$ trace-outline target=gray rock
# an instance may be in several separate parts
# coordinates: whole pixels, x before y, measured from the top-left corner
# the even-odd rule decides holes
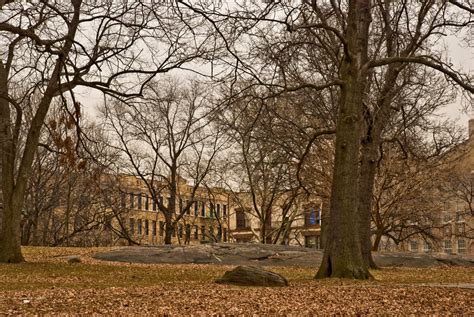
[[[193,263],[206,264],[229,265],[235,266],[244,265],[276,266],[288,266],[311,267],[316,270],[321,262],[323,254],[322,250],[293,246],[247,244],[228,244],[220,243],[218,244],[174,246],[125,247],[94,255],[93,257],[100,260],[139,263]],[[470,267],[474,267],[474,257],[468,256],[400,252],[396,253],[374,252],[373,256],[376,263],[382,267],[437,267],[451,265],[458,265]]]
[[[82,261],[80,256],[69,256],[67,261],[69,262],[67,263],[81,263]]]
[[[240,251],[239,255],[248,259],[253,260],[264,260],[275,254],[275,252],[274,251],[262,250],[259,249],[255,247],[251,249],[245,249]]]
[[[276,273],[269,271],[263,269],[263,268],[255,266],[239,266],[234,269],[230,271],[225,272],[223,276],[215,281],[218,283],[223,284],[229,284],[245,286],[288,286],[288,281],[282,276]]]

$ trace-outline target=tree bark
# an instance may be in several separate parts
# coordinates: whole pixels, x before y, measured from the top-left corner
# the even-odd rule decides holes
[[[173,226],[170,215],[169,217],[167,214],[165,217],[165,236],[164,243],[165,245],[169,245],[172,244],[172,236]]]
[[[0,145],[1,165],[2,209],[2,225],[0,233],[0,263],[16,263],[24,261],[21,251],[21,230],[20,223],[21,219],[22,197],[18,198],[18,191],[15,191],[14,171],[15,167],[15,157],[16,153],[12,130],[10,104],[6,98],[0,98]],[[0,60],[0,96],[8,96],[8,73],[3,64]]]
[[[363,68],[367,61],[368,31],[371,20],[370,10],[371,6],[371,0],[354,0],[349,2],[349,8],[345,38],[347,42],[346,52],[342,62],[339,75],[343,83],[341,87],[341,102],[337,118],[335,163],[332,183],[328,238],[321,265],[315,278],[333,277],[363,279],[367,279],[372,277],[363,259],[360,239],[358,206],[359,200],[360,151],[361,135],[363,124],[363,109],[367,84],[367,70]]]
[[[365,118],[365,135],[361,147],[361,163],[359,197],[360,233],[364,260],[369,267],[373,269],[378,268],[374,261],[371,253],[372,249],[371,236],[372,202],[374,191],[374,185],[377,169],[377,162],[380,157],[379,149],[382,143],[382,137],[385,123],[389,121],[391,114],[391,107],[394,96],[396,94],[395,83],[402,68],[398,65],[390,64],[384,77],[384,84],[382,89],[379,93],[379,97],[377,101],[377,108],[373,113],[369,113],[367,108]]]
[[[379,247],[381,240],[382,236],[382,232],[378,231],[377,230],[375,237],[374,242],[372,246],[372,251],[376,251],[380,248]]]
[[[325,248],[327,241],[329,230],[329,223],[330,207],[330,203],[329,201],[326,197],[323,201],[321,211],[321,228],[320,243],[320,247],[321,249],[325,249]]]
[[[376,170],[376,164],[378,157],[378,152],[377,145],[373,140],[369,132],[362,144],[360,177],[359,184],[359,211],[360,223],[359,223],[362,254],[365,263],[369,268],[374,269],[378,268],[373,259],[371,251],[372,250],[371,233],[372,205],[373,193]]]
[[[3,209],[4,215],[2,233],[0,245],[0,263],[18,263],[24,261],[21,250],[21,231],[20,229],[21,213],[16,211],[21,209],[21,207],[12,203],[11,199],[9,203],[4,201],[3,205]]]
[[[21,251],[21,230],[20,223],[27,182],[29,178],[42,127],[54,95],[57,91],[61,72],[65,64],[65,60],[72,47],[79,22],[81,0],[73,0],[74,13],[70,22],[66,41],[58,56],[43,96],[40,101],[27,133],[23,153],[16,173],[16,158],[18,147],[13,131],[14,127],[10,115],[10,103],[7,98],[0,98],[0,153],[2,168],[1,182],[3,201],[3,219],[0,240],[0,263],[14,263],[24,261]],[[8,71],[0,60],[0,96],[9,96],[8,85]]]

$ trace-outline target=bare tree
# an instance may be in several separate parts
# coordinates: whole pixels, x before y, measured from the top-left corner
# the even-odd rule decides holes
[[[22,214],[22,244],[57,245],[94,245],[106,243],[105,238],[100,233],[110,217],[104,205],[101,186],[101,182],[109,166],[116,156],[106,148],[106,139],[97,126],[86,121],[82,118],[80,126],[76,125],[74,111],[68,108],[66,104],[56,103],[48,117],[33,166],[33,173],[29,180],[26,192],[26,202]],[[88,130],[88,135],[80,144],[77,135],[78,128]]]
[[[106,104],[103,109],[105,121],[117,139],[113,146],[122,151],[127,172],[133,175],[137,175],[144,183],[152,199],[165,217],[165,244],[170,244],[173,231],[176,225],[191,208],[197,202],[195,198],[199,187],[213,167],[213,162],[217,154],[225,145],[220,132],[211,126],[209,120],[210,115],[209,104],[210,99],[206,98],[204,87],[200,86],[197,82],[191,82],[187,85],[180,85],[174,80],[152,82],[144,89],[144,98],[136,99],[125,104],[121,103]],[[190,194],[182,192],[188,181],[192,181]],[[163,197],[168,197],[166,204]],[[180,198],[183,203],[179,204]]]
[[[458,207],[455,214],[456,220],[467,221],[457,224],[459,227],[456,231],[456,235],[470,239],[474,239],[474,229],[472,221],[467,220],[474,215],[474,173],[469,167],[468,162],[466,165],[466,159],[469,160],[465,155],[471,155],[472,150],[467,149],[466,153],[461,150],[466,150],[466,145],[469,146],[469,143],[459,147],[461,155],[457,163],[452,166],[442,169],[441,174],[439,188],[440,193],[445,201],[450,201]],[[463,161],[465,165],[462,164]]]
[[[209,51],[214,51],[215,45],[206,46],[214,37],[203,28],[204,18],[175,5],[141,2],[71,0],[67,1],[51,1],[25,2],[1,1],[0,39],[2,46],[0,66],[0,123],[2,210],[2,227],[0,231],[0,262],[23,262],[20,246],[20,222],[26,188],[45,119],[54,98],[65,98],[67,93],[77,108],[81,107],[71,90],[80,86],[97,89],[106,94],[123,98],[140,95],[145,84],[158,74],[180,67],[200,56],[207,60]],[[25,138],[20,138],[20,129],[24,126],[23,105],[32,95],[39,96],[34,102],[32,119],[28,123]]]
[[[373,244],[371,243],[372,250],[378,250],[383,237],[397,245],[409,239],[419,237],[431,242],[436,242],[435,230],[443,227],[438,217],[444,206],[437,200],[432,198],[438,196],[437,184],[431,181],[438,176],[436,172],[439,167],[434,161],[428,161],[412,156],[407,158],[397,145],[387,144],[383,150],[383,159],[379,161],[373,194],[373,205],[371,213],[372,221],[372,232],[374,236]]]
[[[368,249],[367,237],[370,229],[370,215],[367,208],[359,208],[359,197],[365,196],[372,187],[374,173],[367,179],[361,179],[361,150],[365,153],[369,167],[373,169],[374,158],[367,155],[374,152],[363,149],[362,143],[378,148],[380,139],[374,125],[387,126],[392,115],[393,95],[396,91],[400,72],[408,65],[417,64],[442,72],[449,82],[460,86],[468,92],[474,92],[470,76],[457,71],[449,65],[441,52],[436,51],[435,43],[443,32],[457,31],[472,24],[471,11],[455,1],[439,3],[428,1],[413,3],[390,1],[379,2],[366,0],[320,2],[304,0],[300,3],[272,2],[265,4],[254,2],[245,8],[237,5],[226,12],[206,11],[207,18],[222,21],[223,17],[244,25],[234,33],[229,50],[238,67],[232,74],[231,81],[240,76],[247,80],[250,76],[274,92],[296,90],[309,87],[315,92],[323,90],[337,95],[333,99],[337,108],[335,156],[330,205],[329,235],[322,264],[316,277],[345,277],[366,279],[370,277],[367,260],[362,251]],[[278,67],[270,68],[267,64],[246,60],[236,42],[243,42],[273,34],[270,28],[275,26],[290,32],[309,35],[306,41],[289,42],[288,46],[295,45],[319,47],[330,56],[323,61],[332,61],[336,71],[329,73],[321,72],[322,67],[312,70],[310,58],[306,64],[299,64],[299,82],[285,81],[285,73]],[[372,103],[374,86],[379,78],[385,78],[380,88],[379,102]],[[240,36],[244,29],[246,33],[252,32],[253,37]]]
[[[220,124],[224,126],[233,143],[232,155],[228,155],[226,169],[232,171],[233,175],[224,176],[236,180],[234,185],[227,178],[227,183],[233,194],[233,199],[239,208],[247,213],[250,219],[255,219],[258,223],[258,229],[253,232],[257,240],[262,243],[276,243],[284,239],[292,222],[295,218],[296,206],[304,192],[302,186],[297,177],[298,162],[294,159],[300,149],[299,141],[296,146],[294,142],[298,137],[298,133],[304,135],[307,131],[296,130],[291,126],[292,122],[280,114],[287,110],[285,102],[275,99],[258,99],[258,94],[254,93],[244,98],[234,98],[221,113],[219,120]],[[281,105],[275,106],[276,101]]]

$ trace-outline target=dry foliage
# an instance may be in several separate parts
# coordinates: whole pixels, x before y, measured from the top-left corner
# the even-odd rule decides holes
[[[105,250],[93,248],[36,248],[28,247],[23,250],[28,263],[10,265],[0,264],[0,314],[46,314],[50,313],[69,314],[119,314],[224,315],[258,314],[263,315],[281,315],[374,314],[459,314],[474,315],[474,289],[468,287],[474,284],[474,271],[470,268],[458,268],[450,267],[431,269],[387,269],[372,272],[376,281],[355,281],[335,279],[313,280],[317,268],[303,268],[275,267],[271,269],[286,276],[291,284],[287,288],[238,287],[215,284],[214,279],[222,275],[230,266],[200,265],[154,265],[102,262],[90,258],[90,254]],[[66,263],[69,255],[82,255],[82,263]]]

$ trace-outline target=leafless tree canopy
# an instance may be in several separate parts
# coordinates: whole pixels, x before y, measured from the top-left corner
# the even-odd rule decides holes
[[[0,41],[2,45],[0,67],[0,132],[3,208],[0,236],[0,262],[22,262],[20,246],[20,216],[34,160],[52,100],[59,99],[76,125],[77,144],[81,144],[80,114],[84,108],[73,93],[77,87],[93,88],[106,95],[103,111],[108,127],[114,134],[113,149],[122,153],[121,169],[140,176],[155,201],[161,189],[155,181],[160,177],[176,203],[180,175],[191,179],[195,189],[211,174],[219,174],[216,162],[220,150],[236,154],[233,160],[219,162],[221,167],[234,169],[245,180],[242,185],[252,196],[252,211],[261,221],[261,241],[267,241],[265,226],[272,209],[279,203],[283,213],[288,212],[298,196],[315,194],[327,200],[328,211],[327,236],[324,259],[316,277],[370,278],[369,267],[374,266],[371,256],[371,218],[382,210],[376,197],[391,201],[404,186],[392,185],[400,180],[391,176],[393,170],[385,153],[396,153],[397,160],[424,171],[415,178],[423,180],[426,166],[443,157],[459,142],[458,133],[445,124],[432,119],[437,110],[455,100],[457,88],[472,102],[472,75],[454,67],[441,44],[445,35],[467,37],[473,22],[471,8],[456,0],[407,2],[370,0],[284,1],[172,1],[158,4],[152,1],[72,1],[0,2]],[[197,82],[184,86],[157,80],[156,76],[174,69],[187,69],[213,80],[205,90]],[[175,203],[159,207],[166,217],[169,231],[193,202],[179,209]],[[394,190],[379,192],[384,183]],[[71,151],[72,147],[64,143],[62,148]]]

